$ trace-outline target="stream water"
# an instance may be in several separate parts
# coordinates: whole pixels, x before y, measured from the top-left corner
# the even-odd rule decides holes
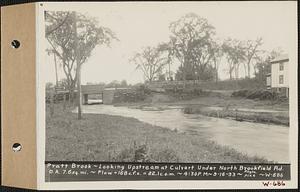
[[[173,107],[160,107],[159,109],[164,108],[162,111],[152,107],[148,108],[140,109],[125,107],[115,107],[111,105],[85,105],[83,108],[83,113],[89,113],[102,114],[115,115],[127,117],[132,117],[144,122],[154,125],[180,131],[186,132],[190,134],[200,134],[216,142],[221,145],[225,145],[252,156],[256,155],[259,157],[263,157],[271,161],[283,163],[289,162],[289,128],[284,126],[263,124],[259,123],[241,122],[228,119],[214,118],[196,114],[183,114],[181,107],[171,106]]]

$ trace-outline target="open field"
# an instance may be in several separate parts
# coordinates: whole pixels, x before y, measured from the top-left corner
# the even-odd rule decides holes
[[[263,163],[268,161],[258,157],[251,157],[225,146],[221,146],[209,140],[203,136],[195,134],[179,133],[179,132],[145,123],[133,118],[98,114],[85,114],[82,120],[76,120],[77,115],[70,112],[72,108],[68,108],[64,111],[61,105],[56,104],[52,118],[48,106],[46,113],[46,161],[62,161],[66,160],[79,161],[131,161],[170,162],[193,162],[202,163],[217,162],[224,163],[228,162],[233,163],[237,162],[250,163]]]

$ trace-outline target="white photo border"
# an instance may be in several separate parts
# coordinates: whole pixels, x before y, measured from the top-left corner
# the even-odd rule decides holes
[[[282,189],[297,188],[298,184],[298,97],[298,81],[297,77],[298,65],[298,53],[297,46],[298,42],[297,35],[297,2],[291,1],[286,2],[282,1],[257,2],[253,1],[249,2],[216,2],[42,2],[36,3],[36,22],[37,26],[36,30],[37,36],[36,40],[37,44],[36,82],[37,98],[37,120],[36,124],[37,130],[37,162],[38,190],[78,190],[82,189],[89,190],[103,189],[101,190],[124,189]],[[45,31],[44,10],[79,10],[87,4],[104,4],[108,5],[117,3],[121,4],[145,4],[152,3],[158,5],[162,3],[181,3],[183,7],[187,3],[216,3],[219,5],[226,3],[231,3],[236,5],[245,6],[245,4],[258,3],[262,6],[268,6],[284,4],[288,4],[291,8],[291,22],[293,27],[289,39],[291,47],[289,51],[290,61],[292,64],[289,71],[290,75],[289,79],[290,83],[290,136],[290,140],[289,144],[290,148],[291,176],[291,181],[285,181],[286,186],[282,187],[270,186],[266,187],[262,185],[262,181],[257,181],[245,180],[241,181],[215,180],[193,180],[143,181],[108,181],[86,182],[45,182],[45,98],[45,81],[43,77],[46,72],[43,64],[45,59]]]

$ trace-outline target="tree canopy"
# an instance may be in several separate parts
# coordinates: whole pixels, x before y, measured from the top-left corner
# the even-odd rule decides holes
[[[81,65],[85,63],[91,55],[94,48],[98,45],[103,45],[110,46],[111,40],[117,39],[113,31],[108,28],[98,25],[98,21],[94,18],[90,18],[83,14],[73,12],[59,11],[53,11],[49,12],[45,12],[46,30],[46,37],[48,41],[51,46],[51,52],[57,55],[61,62],[62,67],[67,79],[69,90],[72,91],[75,89],[77,78],[76,68],[80,66],[77,66],[77,64]]]
[[[188,79],[206,79],[207,74],[208,70],[212,70],[209,66],[213,59],[215,55],[216,44],[214,40],[215,30],[213,26],[208,23],[207,19],[201,17],[193,13],[190,13],[171,23],[169,27],[171,32],[170,40],[170,44],[172,49],[172,53],[181,64],[181,66],[178,72],[183,74],[177,76],[181,76],[183,80]]]

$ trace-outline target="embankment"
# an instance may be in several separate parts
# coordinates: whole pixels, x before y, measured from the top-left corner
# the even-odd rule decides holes
[[[197,106],[186,106],[184,109],[184,113],[189,114],[199,114],[207,116],[221,118],[225,118],[234,120],[239,121],[245,121],[250,122],[261,123],[272,124],[289,126],[289,119],[288,115],[285,114],[280,112],[270,112],[248,111],[236,109],[225,109],[227,108],[219,109],[212,109],[208,107],[196,105]]]

